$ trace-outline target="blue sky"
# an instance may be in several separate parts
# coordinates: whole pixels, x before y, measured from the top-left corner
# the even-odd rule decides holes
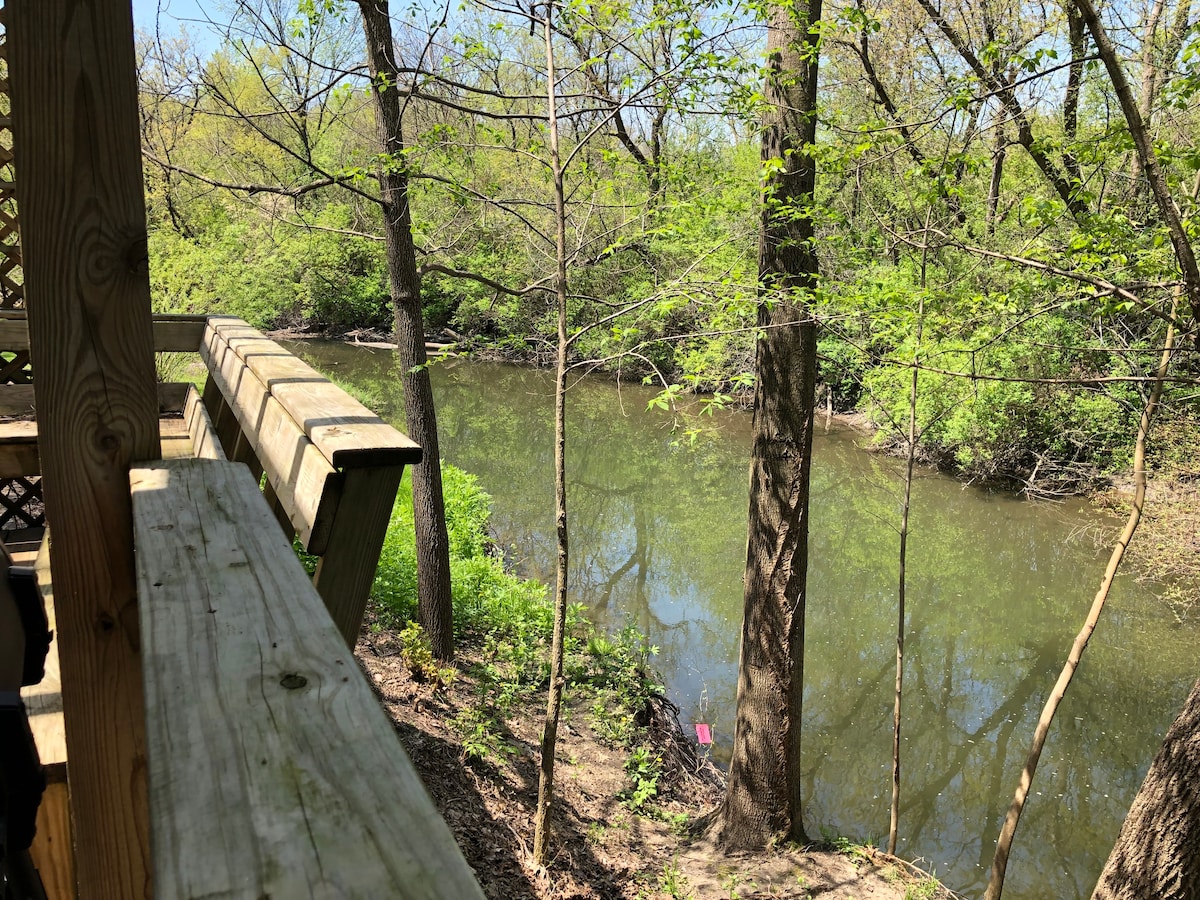
[[[153,31],[160,1],[162,6],[162,19],[160,26],[164,35],[175,35],[182,26],[197,38],[203,49],[216,42],[205,39],[209,29],[202,23],[206,18],[204,10],[209,10],[212,17],[220,22],[221,11],[221,0],[133,0],[132,6],[135,28],[147,31]]]

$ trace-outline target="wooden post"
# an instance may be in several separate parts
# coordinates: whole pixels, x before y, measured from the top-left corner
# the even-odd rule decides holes
[[[134,898],[150,895],[144,716],[128,472],[132,461],[158,458],[159,447],[132,21],[130,0],[7,0],[13,125],[31,350],[37,383],[37,412],[47,515],[54,527],[51,551],[80,896]]]

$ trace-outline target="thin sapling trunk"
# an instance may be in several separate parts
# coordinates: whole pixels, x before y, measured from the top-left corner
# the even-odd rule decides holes
[[[547,4],[544,22],[548,116],[547,125],[554,193],[556,252],[557,352],[556,357],[554,462],[557,557],[550,681],[541,750],[538,797],[535,815],[534,860],[542,866],[547,862],[549,843],[549,819],[553,797],[555,747],[564,685],[563,666],[568,580],[568,535],[565,460],[566,424],[565,420],[568,335],[566,319],[567,290],[566,201],[560,151],[557,113],[556,79],[552,24],[553,2]]]
[[[917,413],[919,358],[923,319],[923,307],[924,297],[923,292],[919,298],[916,343],[914,353],[910,387],[907,453],[899,538],[898,565],[898,595],[895,686],[893,721],[893,754],[892,791],[888,847],[888,854],[895,855],[897,847],[900,794],[901,790],[900,761],[904,649],[906,626],[906,565],[913,476],[918,436]]]

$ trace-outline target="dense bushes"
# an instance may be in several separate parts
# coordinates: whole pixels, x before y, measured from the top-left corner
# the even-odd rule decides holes
[[[491,498],[479,487],[476,478],[448,464],[443,464],[443,484],[451,558],[451,577],[456,629],[461,637],[465,632],[496,631],[511,634],[524,630],[550,633],[551,609],[541,584],[519,578],[505,570],[503,559],[491,552],[486,538]],[[410,481],[406,477],[396,501],[371,595],[383,615],[398,622],[416,616],[416,564]]]
[[[340,332],[361,327],[389,327],[391,316],[382,244],[366,238],[328,230],[348,227],[348,209],[332,204],[321,209],[316,228],[311,230],[282,225],[257,216],[217,215],[188,237],[169,228],[152,229],[149,244],[152,293],[157,312],[217,312],[238,315],[259,328],[302,326],[328,332]]]

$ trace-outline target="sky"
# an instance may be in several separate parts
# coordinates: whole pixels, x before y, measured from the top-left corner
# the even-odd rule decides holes
[[[154,31],[156,17],[160,3],[162,7],[162,18],[159,24],[164,36],[174,36],[182,26],[196,38],[199,49],[208,50],[215,46],[216,40],[210,37],[208,28],[204,25],[205,9],[212,10],[212,17],[219,19],[221,0],[132,0],[135,29],[150,32]]]

